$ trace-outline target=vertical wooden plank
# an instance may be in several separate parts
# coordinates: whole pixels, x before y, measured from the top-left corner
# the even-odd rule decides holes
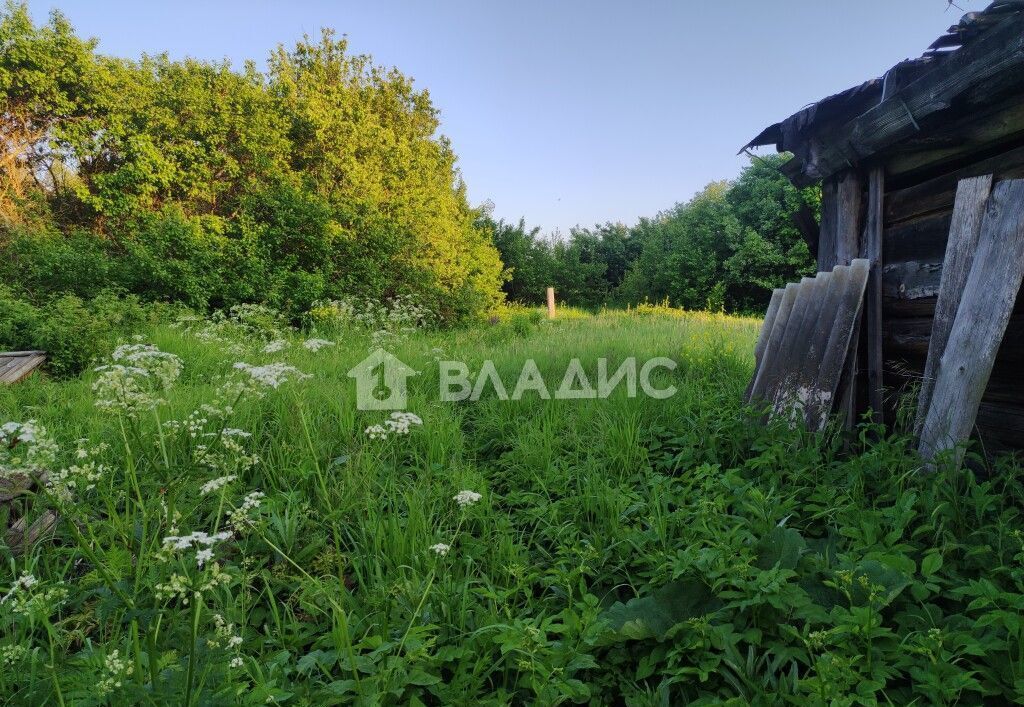
[[[554,319],[556,315],[555,302],[555,295],[553,287],[548,287],[546,292],[548,315],[548,319]]]
[[[753,383],[750,396],[750,401],[762,400],[768,379],[777,359],[777,354],[799,289],[799,285],[792,283],[785,287],[778,311],[774,320],[772,330],[762,356],[762,362]]]
[[[864,305],[864,323],[866,347],[867,402],[872,411],[874,423],[883,423],[883,363],[882,340],[882,299],[881,264],[885,181],[884,168],[876,167],[871,170],[868,180],[868,201],[864,240],[863,256],[869,263],[869,272]]]
[[[860,223],[863,186],[859,177],[853,170],[848,170],[838,176],[836,201],[837,205],[836,216],[836,264],[847,265],[860,256]]]
[[[925,459],[932,460],[938,453],[955,447],[966,441],[969,437],[1024,275],[1024,180],[1007,180],[996,185],[992,192],[983,220],[977,249],[938,370],[931,401],[922,430],[919,449]]]
[[[837,220],[838,198],[836,183],[834,179],[825,179],[822,184],[821,214],[817,257],[818,271],[831,271],[837,264]]]
[[[755,363],[754,372],[745,394],[745,400],[749,401],[751,392],[763,359],[764,351],[767,345],[776,316],[783,297],[784,289],[778,288],[773,291],[754,350]]]
[[[937,371],[946,346],[971,268],[979,239],[986,205],[992,188],[993,175],[986,175],[962,180],[958,183],[953,213],[940,281],[939,291],[934,314],[927,358],[920,390],[914,430],[915,435],[920,435],[931,403]]]
[[[835,403],[841,375],[847,362],[866,286],[869,268],[866,260],[856,258],[847,269],[836,268],[833,274],[833,287],[840,286],[833,323],[817,375],[817,385],[811,396],[818,403],[808,409],[808,424],[813,429],[822,429]]]

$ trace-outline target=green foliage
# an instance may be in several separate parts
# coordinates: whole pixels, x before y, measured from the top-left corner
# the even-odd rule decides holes
[[[691,310],[761,312],[767,304],[772,290],[813,272],[814,265],[805,242],[794,224],[793,215],[805,208],[813,216],[820,203],[818,188],[796,190],[778,170],[786,156],[753,159],[734,182],[713,182],[688,202],[650,218],[643,218],[632,227],[609,223],[590,229],[574,227],[566,238],[541,238],[539,228],[529,229],[523,220],[515,225],[485,217],[479,223],[489,231],[508,271],[503,290],[510,300],[526,304],[542,304],[546,287],[555,286],[559,300],[576,306],[594,309],[604,305],[634,305],[648,301],[668,303]]]
[[[407,293],[428,302],[445,322],[479,317],[500,302],[501,262],[486,233],[475,224],[448,140],[438,135],[439,117],[426,92],[414,88],[410,78],[375,65],[370,57],[349,55],[346,41],[328,33],[273,52],[265,75],[248,63],[239,71],[227,64],[147,56],[135,62],[101,56],[56,13],[46,25],[35,27],[23,5],[9,4],[0,14],[0,89],[6,95],[2,129],[19,152],[14,162],[26,174],[39,175],[26,197],[24,181],[0,183],[0,251],[6,284],[37,297],[68,292],[87,298],[113,286],[148,299],[181,302],[200,308],[251,302],[271,304],[297,317],[318,299],[357,295],[382,300]]]
[[[333,344],[314,351],[270,309],[243,306],[209,321],[192,318],[170,327],[124,315],[111,300],[61,304],[53,328],[88,315],[139,334],[181,360],[181,377],[134,391],[155,408],[95,403],[127,388],[102,385],[104,371],[64,380],[42,377],[0,389],[0,426],[32,416],[58,445],[34,450],[61,483],[77,479],[70,500],[51,487],[6,506],[15,517],[61,512],[54,536],[17,555],[3,545],[0,614],[0,689],[16,704],[167,704],[280,703],[449,704],[1008,704],[1024,700],[1024,530],[1024,471],[1011,457],[983,471],[924,473],[907,440],[866,426],[857,439],[759,423],[760,415],[740,407],[757,320],[652,307],[544,322],[523,308],[511,308],[509,323],[440,331],[423,329],[390,338],[389,350],[422,373],[409,379],[409,409],[424,419],[407,433],[374,440],[364,431],[388,415],[356,410],[347,373],[379,340],[380,326],[420,321],[420,312],[406,303],[388,312],[365,312],[344,303],[321,304],[308,319]],[[499,400],[488,392],[475,404],[437,402],[438,358],[460,358],[476,371],[488,359],[510,389],[527,357],[556,386],[571,359],[578,357],[593,382],[597,357],[618,361],[670,354],[679,364],[667,378],[679,391],[666,401],[617,393],[605,400]],[[285,364],[314,375],[254,391],[238,384],[234,362]],[[165,538],[228,530],[201,567],[197,551],[168,549]],[[482,493],[477,503],[461,508],[453,498],[463,488]],[[39,312],[0,319],[0,331],[10,331]],[[0,466],[24,456],[5,438]],[[168,361],[149,352],[132,364],[162,366]],[[32,309],[7,297],[2,312]],[[15,581],[24,572],[39,580],[25,589]],[[266,496],[245,506],[256,489]]]
[[[7,287],[0,287],[0,350],[44,350],[47,354],[47,369],[60,377],[80,373],[96,359],[109,351],[119,339],[129,336],[140,326],[164,319],[167,315],[158,309],[142,306],[136,298],[120,296],[116,293],[102,293],[86,301],[74,294],[59,295],[36,305],[17,297]]]

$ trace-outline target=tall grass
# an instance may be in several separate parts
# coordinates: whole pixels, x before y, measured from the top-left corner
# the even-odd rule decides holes
[[[926,654],[913,629],[900,628],[902,639],[920,648],[921,666],[895,666],[893,639],[874,618],[830,618],[808,611],[794,563],[760,568],[763,541],[776,527],[799,528],[805,563],[811,543],[832,543],[820,583],[867,576],[858,561],[906,555],[901,571],[912,576],[927,550],[954,559],[952,534],[976,525],[975,563],[984,544],[1003,543],[985,563],[1010,568],[1020,547],[1015,471],[1006,475],[1001,491],[953,476],[976,500],[928,496],[936,516],[910,527],[926,495],[913,480],[914,459],[894,440],[844,461],[834,440],[758,424],[740,405],[758,322],[719,315],[635,311],[547,320],[519,312],[504,322],[452,332],[421,331],[388,341],[389,350],[415,369],[407,409],[423,422],[378,440],[365,433],[389,413],[358,411],[349,372],[375,345],[370,333],[353,327],[330,331],[335,344],[310,352],[296,332],[225,327],[214,338],[167,326],[140,331],[140,338],[181,359],[181,374],[166,391],[152,392],[165,401],[136,415],[96,407],[98,372],[60,382],[40,378],[0,390],[0,421],[36,420],[60,446],[49,471],[95,463],[94,489],[78,467],[76,488],[38,487],[9,504],[8,514],[34,519],[50,508],[61,515],[54,534],[22,552],[4,549],[0,692],[15,704],[486,704],[575,702],[661,704],[700,699],[755,701],[786,693],[820,700],[857,691],[855,679],[887,681],[913,693],[934,674],[942,698],[971,689],[978,670],[959,667],[968,652]],[[489,391],[479,401],[439,402],[437,360],[463,359],[474,372],[491,359],[510,392],[526,359],[533,359],[553,391],[573,357],[595,381],[597,360],[674,358],[677,368],[658,374],[679,391],[666,400],[627,396],[621,387],[607,400],[500,400]],[[658,623],[649,617],[626,625],[614,617],[644,608],[625,603],[695,574],[716,593],[716,604],[677,618],[670,633],[629,636]],[[240,361],[255,365],[280,360],[311,377],[291,375],[277,387],[258,387],[232,366]],[[928,607],[967,583],[935,569],[917,604]],[[1007,660],[1020,671],[1020,627],[1000,629]],[[885,477],[900,500],[885,500],[870,484]],[[874,645],[874,666],[863,671],[853,658]],[[1019,568],[996,583],[1002,592],[1021,578]],[[282,337],[287,347],[263,354],[266,341]],[[984,680],[990,695],[1014,682]]]

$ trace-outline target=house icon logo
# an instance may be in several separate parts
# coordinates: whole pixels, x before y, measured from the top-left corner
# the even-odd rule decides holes
[[[407,380],[410,376],[417,375],[416,371],[385,350],[378,348],[348,372],[347,376],[356,379],[357,397],[357,406],[359,410],[405,410],[407,402]]]

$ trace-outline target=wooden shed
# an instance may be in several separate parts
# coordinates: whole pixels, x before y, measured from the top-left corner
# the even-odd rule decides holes
[[[1008,323],[999,333],[994,365],[980,385],[983,389],[974,431],[988,450],[1024,447],[1024,301],[1015,300],[1019,284],[1002,294],[983,272],[947,275],[952,280],[959,278],[961,291],[937,308],[945,263],[958,263],[954,245],[946,253],[951,229],[964,228],[963,219],[989,218],[1001,183],[1024,176],[1024,0],[999,0],[980,12],[970,13],[932,44],[923,56],[896,64],[882,76],[828,97],[763,130],[746,148],[771,145],[794,156],[781,169],[798,186],[822,183],[821,222],[803,230],[822,272],[864,257],[871,264],[855,347],[854,410],[881,409],[886,421],[892,422],[896,403],[909,384],[935,380],[938,357],[929,362],[930,337],[936,323],[959,315],[961,328],[973,322],[982,336],[989,310],[956,311],[968,288],[995,287],[995,292],[977,296],[1009,302]],[[1019,268],[1020,255],[1009,237],[997,241],[1004,267]],[[963,246],[969,268],[977,242]],[[1005,191],[1004,197],[1016,203],[1018,191]],[[944,323],[943,337],[949,335],[950,322]]]

